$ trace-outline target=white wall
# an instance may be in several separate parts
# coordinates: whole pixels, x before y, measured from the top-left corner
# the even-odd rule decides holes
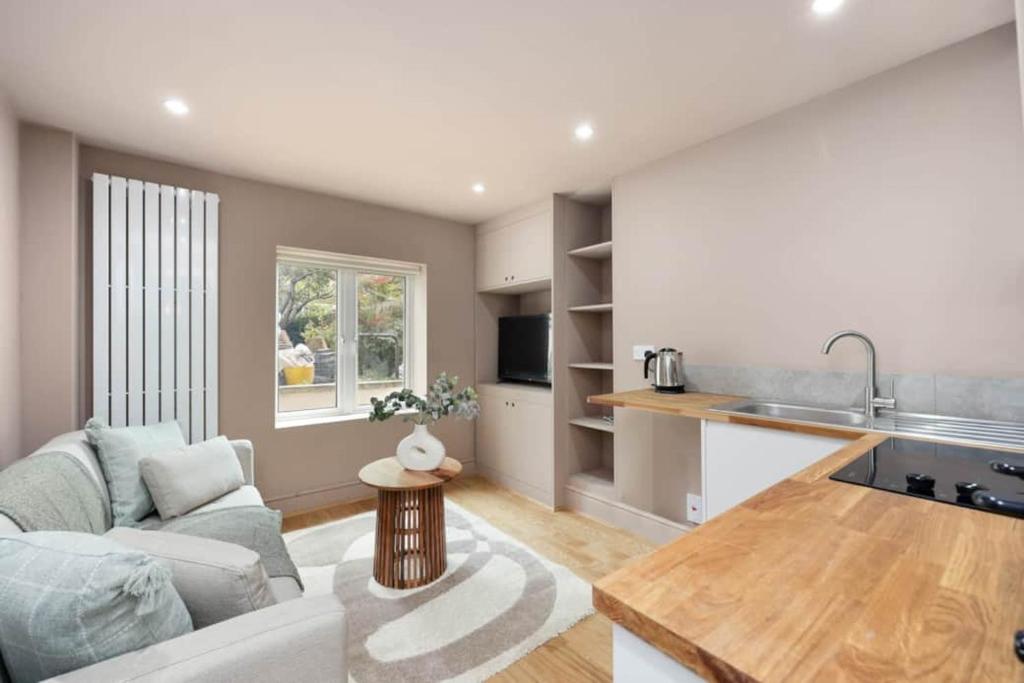
[[[641,364],[630,359],[632,344],[672,345],[684,351],[686,364],[773,367],[803,370],[854,370],[863,368],[863,350],[849,343],[825,358],[818,349],[829,333],[852,326],[871,335],[880,349],[880,371],[1024,378],[1024,139],[1014,27],[1009,24],[617,178],[612,189],[615,238],[614,323],[616,390],[642,386]],[[654,489],[659,470],[672,469],[686,476],[669,490],[697,489],[690,469],[676,463],[696,456],[682,425],[617,410],[616,475],[625,501],[650,507],[669,506]]]
[[[17,350],[19,346],[19,282],[18,175],[18,124],[14,110],[4,92],[0,89],[0,468],[21,456],[20,417],[20,374]]]

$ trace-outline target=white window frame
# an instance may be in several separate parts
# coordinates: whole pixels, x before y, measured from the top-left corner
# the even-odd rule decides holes
[[[425,264],[289,247],[278,246],[275,260],[274,335],[274,400],[276,429],[329,422],[367,419],[370,407],[355,405],[355,395],[358,379],[358,306],[348,305],[357,300],[357,273],[374,273],[406,277],[404,358],[407,386],[420,395],[425,392],[427,383],[427,270]],[[280,371],[277,344],[279,329],[277,316],[279,303],[278,272],[281,263],[337,270],[336,295],[337,342],[336,347],[336,408],[280,412],[278,376]]]

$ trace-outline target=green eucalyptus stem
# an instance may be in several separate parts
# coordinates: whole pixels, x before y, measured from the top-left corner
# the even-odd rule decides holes
[[[414,410],[415,414],[405,415],[404,420],[413,422],[418,425],[430,425],[451,414],[464,419],[474,420],[479,414],[480,408],[475,390],[471,386],[456,392],[459,377],[450,377],[445,373],[441,373],[430,386],[424,397],[418,396],[410,389],[393,392],[383,398],[371,397],[371,411],[368,418],[372,422],[383,422],[404,410]]]

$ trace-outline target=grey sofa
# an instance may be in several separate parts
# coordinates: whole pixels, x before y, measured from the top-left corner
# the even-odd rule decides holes
[[[69,683],[128,681],[158,681],[172,683],[188,681],[338,681],[347,679],[346,653],[346,622],[343,608],[335,596],[303,597],[300,586],[290,577],[270,578],[270,589],[278,604],[215,624],[189,634],[105,661],[52,679]],[[109,494],[95,453],[82,430],[58,436],[30,455],[60,451],[77,458],[95,478],[109,512]],[[244,440],[231,441],[243,471],[246,485],[192,512],[264,503],[254,484],[253,444]],[[22,530],[9,518],[0,513],[0,535],[19,534]]]

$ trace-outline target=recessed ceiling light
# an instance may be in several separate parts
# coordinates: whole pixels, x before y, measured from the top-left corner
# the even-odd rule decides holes
[[[812,6],[812,10],[819,15],[829,14],[837,10],[843,4],[844,0],[814,0]]]
[[[484,184],[479,182],[473,184],[471,188],[474,193],[481,194],[485,192],[486,188]]]
[[[166,100],[162,103],[167,111],[176,116],[183,116],[189,113],[189,107],[183,100],[176,98],[171,98]]]
[[[589,140],[594,134],[594,130],[591,124],[587,122],[579,123],[574,130],[574,134],[577,140],[584,141]]]

